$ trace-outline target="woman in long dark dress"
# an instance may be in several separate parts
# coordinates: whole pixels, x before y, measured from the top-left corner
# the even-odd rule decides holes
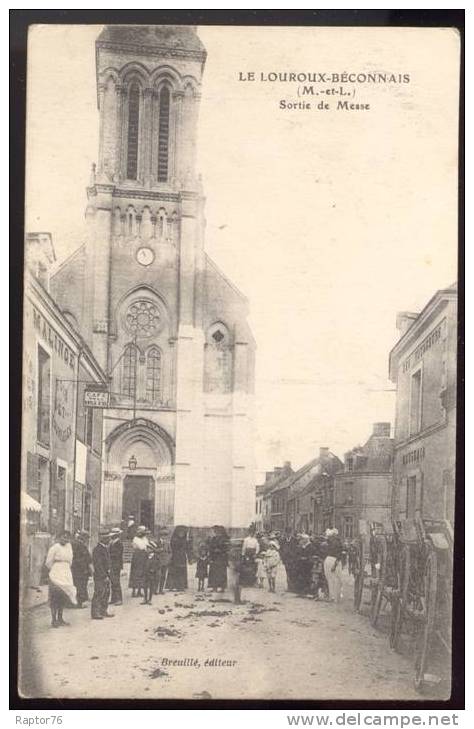
[[[175,527],[170,541],[171,557],[169,564],[166,584],[166,588],[172,590],[182,591],[188,588],[187,575],[187,564],[192,558],[192,551],[190,539],[188,537],[188,532],[187,527],[181,525]]]
[[[227,586],[227,572],[229,545],[229,538],[223,526],[213,526],[213,535],[209,542],[209,568],[208,587],[218,592],[222,592]]]
[[[132,590],[132,598],[143,596],[145,577],[145,570],[147,554],[147,549],[149,542],[146,536],[146,527],[139,526],[133,539],[132,544],[132,558],[129,579],[129,586]]]
[[[257,579],[257,563],[256,558],[260,550],[260,546],[255,534],[255,527],[252,525],[248,530],[248,534],[243,541],[241,555],[240,584],[242,586],[254,586]]]

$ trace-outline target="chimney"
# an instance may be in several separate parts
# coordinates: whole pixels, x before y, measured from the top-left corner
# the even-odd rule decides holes
[[[379,422],[373,424],[373,436],[386,437],[390,437],[391,428],[391,424],[388,422]]]
[[[291,469],[291,461],[285,461],[284,464],[284,468],[287,469]]]
[[[319,457],[320,459],[324,459],[329,457],[329,448],[327,447],[320,447],[319,452]]]
[[[396,327],[400,332],[402,337],[406,331],[410,328],[417,318],[418,318],[419,314],[414,312],[403,311],[405,312],[398,312],[396,319]]]

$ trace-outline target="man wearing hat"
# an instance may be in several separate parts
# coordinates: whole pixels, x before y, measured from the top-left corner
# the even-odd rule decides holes
[[[99,533],[99,541],[92,553],[92,557],[94,572],[94,593],[91,605],[91,619],[101,620],[105,617],[115,617],[107,611],[110,593],[110,558],[108,546],[110,539],[110,534],[107,530]]]
[[[123,557],[122,530],[116,526],[110,533],[110,539],[109,550],[110,560],[111,604],[118,605],[122,605],[123,599],[121,585],[121,572],[123,568]]]
[[[137,526],[136,524],[134,515],[129,515],[127,523],[127,539],[130,540],[134,540],[132,539],[136,536],[137,530]]]
[[[73,583],[76,588],[77,594],[77,608],[85,607],[83,603],[89,601],[88,588],[88,583],[89,577],[92,573],[92,559],[87,545],[89,536],[88,531],[80,530],[76,532],[75,537],[72,541],[73,560],[71,566],[71,570],[73,579]]]

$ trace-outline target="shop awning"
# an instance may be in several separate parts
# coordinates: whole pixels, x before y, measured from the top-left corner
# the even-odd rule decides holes
[[[21,507],[22,511],[26,511],[41,512],[42,508],[40,503],[39,503],[33,498],[28,494],[26,492],[22,492],[21,497]]]

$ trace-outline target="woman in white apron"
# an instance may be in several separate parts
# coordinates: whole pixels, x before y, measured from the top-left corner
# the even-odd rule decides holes
[[[49,572],[49,596],[52,621],[52,627],[57,627],[68,624],[63,618],[63,610],[66,605],[77,605],[76,593],[76,589],[73,583],[71,568],[73,558],[73,554],[71,542],[71,536],[69,532],[63,532],[49,550],[46,559],[46,567]]]

